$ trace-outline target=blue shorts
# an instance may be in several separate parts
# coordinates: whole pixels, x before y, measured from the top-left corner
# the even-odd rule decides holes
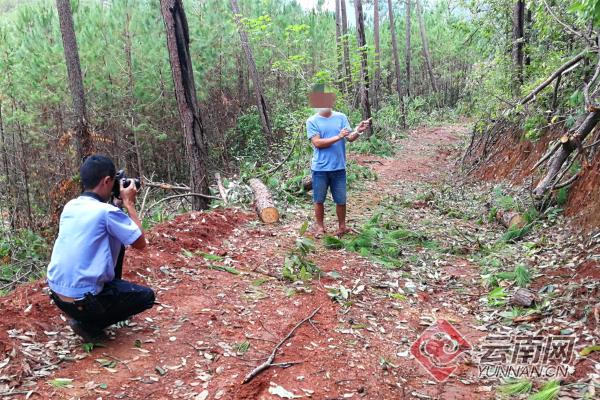
[[[324,203],[327,193],[329,187],[334,201],[337,205],[346,205],[346,169],[341,170],[331,171],[312,171],[313,202],[316,203]]]

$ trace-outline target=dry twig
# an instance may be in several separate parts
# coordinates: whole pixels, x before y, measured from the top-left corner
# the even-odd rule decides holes
[[[249,382],[256,376],[265,370],[272,366],[280,366],[280,364],[292,364],[290,363],[285,363],[273,364],[276,354],[278,350],[294,333],[302,324],[310,320],[319,310],[322,306],[319,306],[307,317],[297,323],[289,333],[275,346],[267,360],[262,364],[257,367],[252,371],[248,374],[247,374],[242,383],[244,384]],[[297,361],[292,363],[298,363]]]

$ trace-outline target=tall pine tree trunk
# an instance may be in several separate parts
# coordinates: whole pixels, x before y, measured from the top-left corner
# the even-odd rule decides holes
[[[342,34],[343,56],[343,61],[345,70],[346,80],[345,84],[347,93],[352,93],[352,78],[350,64],[350,58],[348,38],[348,26],[346,6],[346,0],[339,0],[340,4],[342,24]]]
[[[272,133],[270,121],[268,115],[267,105],[265,99],[260,78],[249,42],[247,34],[242,24],[240,17],[240,12],[237,0],[230,0],[231,6],[238,29],[242,47],[245,53],[248,67],[253,83],[257,106],[266,143],[270,145],[272,138]]]
[[[377,111],[379,108],[379,91],[381,84],[381,60],[380,45],[379,12],[379,0],[374,0],[374,30],[375,62],[375,71],[374,80],[372,86],[372,96],[374,107]]]
[[[361,58],[360,81],[360,102],[363,121],[371,118],[371,112],[369,98],[369,83],[368,70],[367,53],[363,13],[362,4],[362,0],[354,0],[358,43]],[[367,136],[371,136],[373,132],[372,125],[369,125]]]
[[[70,3],[70,0],[56,0],[64,51],[70,90],[72,98],[74,115],[76,120],[75,127],[77,142],[78,155],[81,160],[95,151],[87,119],[84,89],[76,39]]]
[[[193,192],[200,194],[208,195],[209,189],[206,161],[208,157],[207,150],[206,135],[198,109],[193,72],[189,50],[189,35],[187,21],[181,0],[160,0],[162,14],[165,25],[167,42],[176,98],[186,146],[190,173],[190,186]],[[207,209],[209,203],[208,198],[193,196],[191,205],[194,210]]]
[[[398,96],[399,100],[399,104],[401,116],[401,121],[403,128],[406,128],[406,119],[404,102],[401,87],[401,71],[396,34],[394,20],[392,0],[388,0],[388,10],[390,26],[390,30],[392,45],[392,52],[394,60],[396,81],[396,89]]]
[[[337,79],[339,88],[341,92],[346,92],[345,86],[344,73],[344,62],[342,41],[341,24],[342,26],[341,15],[340,0],[335,0],[335,12],[336,34],[336,50],[337,72]]]
[[[416,0],[416,4],[419,23],[419,27],[422,44],[423,51],[423,55],[426,63],[426,67],[428,72],[432,88],[434,92],[437,92],[437,88],[435,79],[430,55],[429,50],[428,42],[424,20],[423,15],[423,10],[419,0]]]
[[[135,168],[134,170],[135,176],[143,176],[142,161],[140,151],[140,145],[135,122],[135,83],[133,71],[132,46],[132,34],[130,28],[131,16],[129,8],[126,4],[125,26],[124,35],[124,50],[127,68],[128,92],[129,98],[127,101],[127,107],[129,111],[130,127],[133,137],[134,142],[133,145],[133,157],[127,157],[131,160],[130,162]]]
[[[513,38],[512,54],[515,80],[513,86],[515,94],[517,94],[520,87],[523,83],[523,75],[524,53],[523,49],[524,45],[524,28],[525,6],[524,0],[517,0],[513,7]]]
[[[411,86],[411,0],[406,0],[406,43],[405,52],[406,74],[406,89],[407,97],[410,98],[411,96],[410,88]]]

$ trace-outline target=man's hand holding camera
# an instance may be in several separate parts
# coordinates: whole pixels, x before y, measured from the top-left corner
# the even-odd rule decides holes
[[[122,179],[119,184],[120,184],[120,197],[123,203],[124,207],[128,209],[135,206],[135,202],[137,195],[138,190],[132,179],[126,180],[127,179]],[[127,183],[128,182],[127,186],[123,186]]]

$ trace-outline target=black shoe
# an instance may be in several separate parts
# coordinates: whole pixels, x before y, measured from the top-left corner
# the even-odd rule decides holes
[[[102,330],[98,331],[91,331],[83,327],[82,323],[78,321],[73,319],[68,320],[69,325],[75,334],[81,337],[85,343],[95,343],[102,340],[106,338],[105,334]]]

